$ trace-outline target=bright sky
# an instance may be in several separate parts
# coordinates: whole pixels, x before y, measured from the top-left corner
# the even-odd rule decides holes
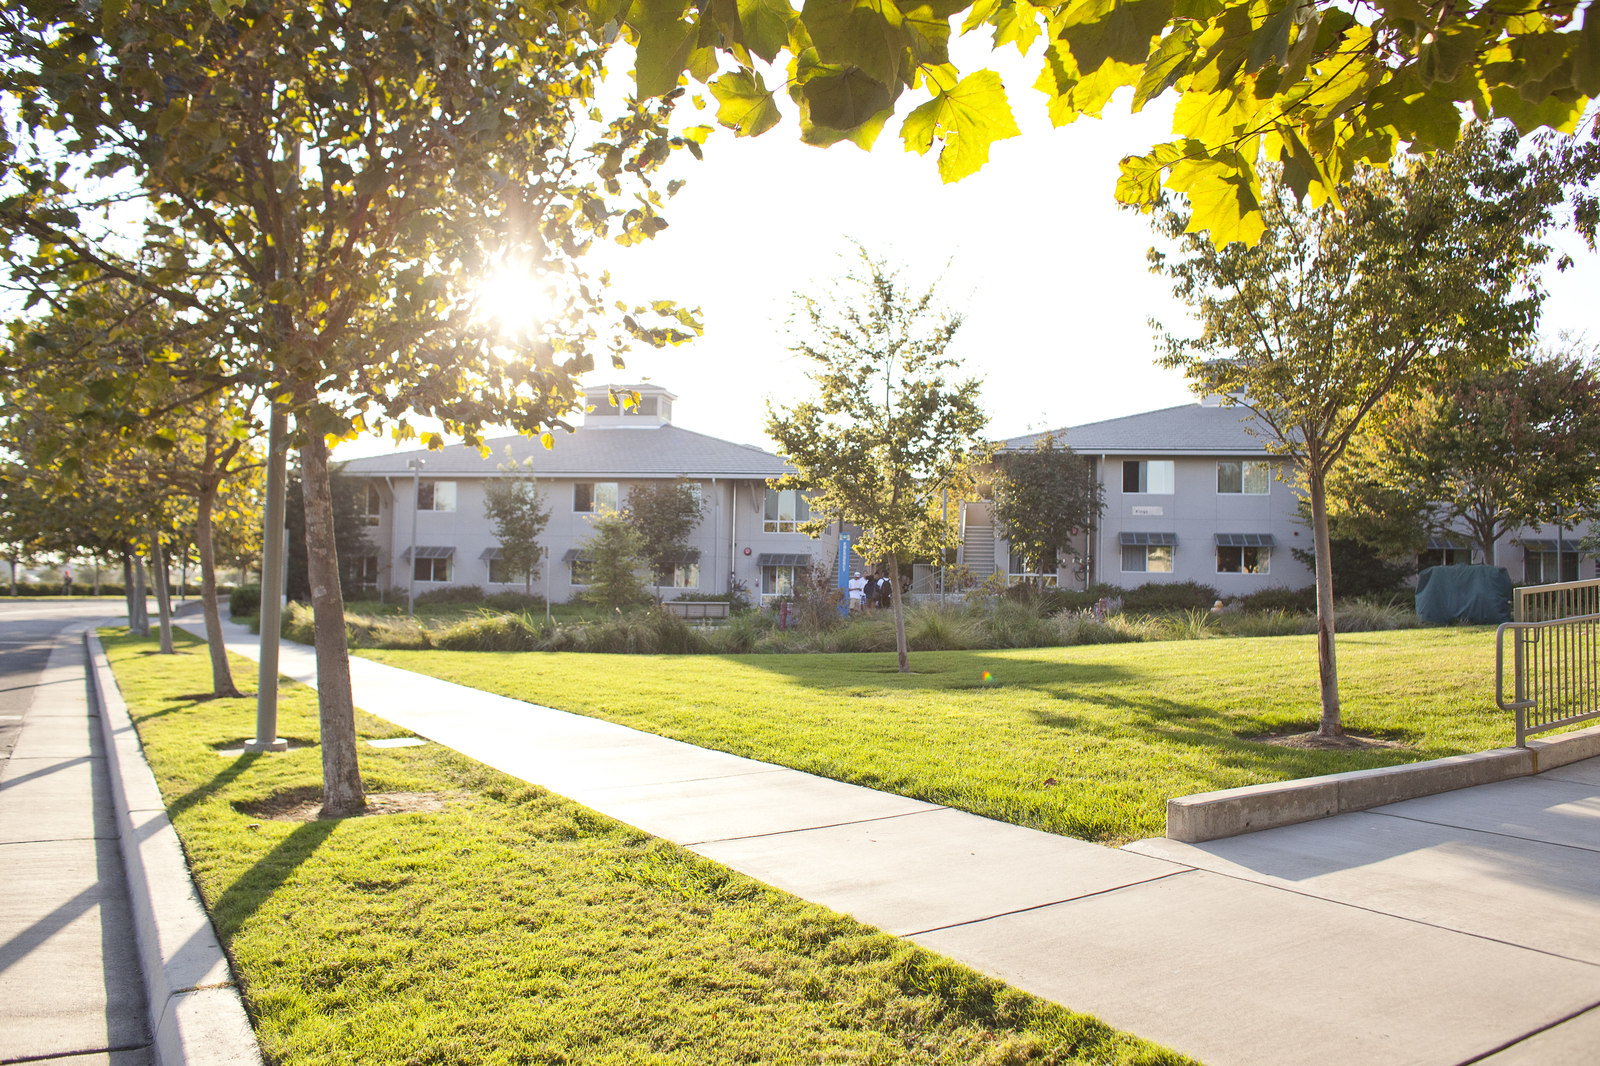
[[[994,438],[1113,417],[1192,401],[1180,374],[1155,367],[1151,316],[1182,332],[1189,320],[1165,282],[1147,271],[1145,255],[1153,237],[1146,216],[1119,209],[1112,196],[1120,158],[1170,138],[1170,105],[1130,116],[1124,95],[1106,107],[1106,118],[1052,129],[1033,83],[1038,65],[1008,52],[998,64],[973,42],[957,41],[954,51],[963,70],[994,63],[1004,77],[1023,136],[996,144],[982,172],[950,186],[940,183],[934,157],[904,152],[894,123],[869,154],[846,142],[824,150],[803,146],[792,118],[759,138],[736,138],[719,129],[706,144],[704,163],[678,152],[670,175],[688,181],[665,211],[671,228],[641,247],[605,249],[595,264],[611,271],[617,296],[632,302],[666,298],[703,309],[706,336],[680,348],[632,353],[625,373],[604,367],[585,377],[584,384],[652,381],[676,392],[675,424],[726,439],[772,447],[762,430],[766,400],[785,406],[808,393],[803,364],[786,351],[785,328],[797,291],[820,293],[847,267],[851,237],[927,282],[941,275],[945,301],[968,316],[952,350],[968,376],[979,376]],[[1563,328],[1600,337],[1600,262],[1574,234],[1561,234],[1557,242],[1578,260],[1577,268],[1551,278],[1544,319],[1550,336]],[[337,449],[343,459],[388,451],[387,441],[362,438]],[[685,105],[680,124],[714,123],[715,102],[707,92],[704,113]]]

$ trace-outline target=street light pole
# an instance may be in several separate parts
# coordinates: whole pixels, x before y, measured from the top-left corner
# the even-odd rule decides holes
[[[267,492],[265,504],[260,606],[260,641],[257,704],[257,721],[255,738],[243,747],[246,752],[285,751],[288,743],[276,736],[280,629],[285,570],[286,540],[287,416],[274,404],[270,407],[267,470]]]
[[[411,459],[407,464],[413,473],[413,504],[412,511],[410,559],[412,574],[408,584],[408,617],[414,617],[414,610],[417,552],[417,515],[420,508],[420,473],[425,464],[425,459]]]

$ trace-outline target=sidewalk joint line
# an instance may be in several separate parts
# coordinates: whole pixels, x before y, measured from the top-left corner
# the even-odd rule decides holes
[[[1354,902],[1336,899],[1280,884],[1264,882],[1224,871],[1213,870],[1196,867],[1197,871],[1225,877],[1264,888],[1277,890],[1311,899],[1382,916],[1409,923],[1469,937],[1475,939],[1499,944],[1593,967],[1600,967],[1600,962],[1562,954],[1558,952],[1434,922],[1399,914]]]
[[[710,838],[703,840],[683,842],[680,847],[694,847],[709,844],[783,836],[799,833],[896,819],[951,809],[940,805],[935,805],[925,810],[911,811],[888,815],[842,821],[823,825],[799,827],[792,829],[750,834],[721,838]]]
[[[1073,896],[977,918],[898,935],[903,939],[974,925],[1002,918],[1084,900],[1188,873],[1201,872],[1194,868],[1184,867],[1139,880]]]
[[[1358,813],[1373,814],[1468,832],[1517,840],[1592,853],[1600,852],[1600,848],[1549,840],[1518,834],[1458,825],[1405,815],[1373,810]]]
[[[707,781],[724,780],[780,772],[789,768],[773,766],[768,769],[748,771],[737,773],[665,781],[621,784],[575,790],[586,795],[614,790],[632,788],[647,788]],[[557,791],[549,785],[540,785],[552,791]]]
[[[1534,1029],[1509,1041],[1468,1059],[1463,1060],[1456,1066],[1470,1066],[1498,1053],[1552,1029],[1600,1007],[1600,1001],[1596,1001],[1552,1022]]]
[[[0,1059],[0,1066],[46,1061],[55,1059],[144,1050],[153,1047],[150,1043],[73,1051],[60,1052]]]

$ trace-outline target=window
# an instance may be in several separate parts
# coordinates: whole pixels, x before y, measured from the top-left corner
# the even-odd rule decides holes
[[[488,563],[489,573],[489,584],[520,584],[524,582],[525,574],[513,573],[507,560],[500,558],[491,558]]]
[[[761,593],[764,601],[793,595],[796,567],[784,565],[764,565],[762,569]]]
[[[574,484],[573,509],[575,513],[593,513],[618,510],[619,502],[618,483],[590,483],[584,482]]]
[[[809,506],[803,494],[797,490],[780,490],[769,487],[766,494],[764,532],[772,533],[783,532],[797,532],[800,524],[809,520]]]
[[[1173,547],[1169,545],[1122,545],[1122,571],[1127,572],[1150,572],[1171,573],[1173,568]]]
[[[1472,548],[1430,548],[1418,554],[1418,570],[1439,566],[1458,565],[1469,565],[1471,561]]]
[[[1266,547],[1244,546],[1217,546],[1217,573],[1234,573],[1265,574],[1269,573],[1268,564],[1271,549]]]
[[[438,582],[450,582],[450,558],[444,558],[416,558],[413,563],[413,575],[415,581]]]
[[[1038,571],[1030,570],[1026,559],[1018,552],[1011,552],[1009,556],[1008,584],[1014,585],[1025,582],[1036,583],[1052,588],[1058,584],[1058,565],[1055,549],[1048,549],[1043,564]]]
[[[455,512],[456,508],[456,481],[434,481],[424,480],[419,483],[417,493],[417,510],[429,511]]]
[[[1525,584],[1547,584],[1579,580],[1579,554],[1573,549],[1564,550],[1560,555],[1560,575],[1557,574],[1558,557],[1556,551],[1537,551],[1525,549]]]
[[[580,559],[570,561],[570,584],[577,586],[586,586],[592,583],[594,572],[594,561],[590,559]]]
[[[369,483],[366,492],[366,502],[364,516],[365,524],[369,526],[378,526],[380,521],[382,498],[376,485]]]
[[[355,588],[371,589],[377,586],[379,579],[379,559],[374,555],[350,559],[346,565],[349,585]]]
[[[1217,465],[1217,493],[1222,494],[1268,494],[1270,487],[1270,467],[1267,461],[1219,461]]]
[[[1123,461],[1123,493],[1173,494],[1175,483],[1175,462],[1170,460],[1149,461]]]
[[[699,571],[698,562],[688,562],[677,565],[673,570],[663,571],[655,575],[655,584],[664,587],[695,589],[699,587]]]

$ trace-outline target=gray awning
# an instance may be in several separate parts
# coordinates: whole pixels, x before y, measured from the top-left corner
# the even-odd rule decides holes
[[[1270,548],[1275,546],[1275,537],[1271,534],[1259,534],[1249,533],[1231,534],[1217,533],[1215,537],[1216,546],[1266,547]]]
[[[700,562],[702,552],[697,548],[688,548],[681,552],[667,557],[662,561],[667,565],[677,566]]]
[[[1471,542],[1459,536],[1446,534],[1444,535],[1433,535],[1429,537],[1426,546],[1427,550],[1460,550],[1473,548]]]
[[[810,554],[768,553],[762,553],[757,558],[757,564],[763,566],[809,566],[811,559]]]
[[[1175,533],[1167,532],[1122,532],[1119,536],[1120,544],[1126,546],[1176,546],[1177,538]]]
[[[453,546],[418,546],[415,550],[415,557],[419,559],[442,558],[451,558],[456,550]],[[402,561],[410,561],[413,556],[412,549],[408,547],[401,557]]]
[[[485,549],[479,556],[480,561],[489,561],[501,559],[503,556],[503,552],[502,548],[497,546]]]
[[[592,561],[593,557],[591,553],[578,548],[573,548],[567,550],[563,557],[562,562],[568,564],[577,561]]]
[[[357,559],[377,557],[381,554],[379,548],[375,545],[368,543],[364,543],[355,549],[347,553],[342,553],[344,558]]]
[[[1518,539],[1512,542],[1520,546],[1527,552],[1539,552],[1554,553],[1558,551],[1556,539],[1530,539]],[[1591,550],[1582,548],[1579,542],[1562,538],[1560,543],[1559,551],[1566,554],[1594,554]]]

